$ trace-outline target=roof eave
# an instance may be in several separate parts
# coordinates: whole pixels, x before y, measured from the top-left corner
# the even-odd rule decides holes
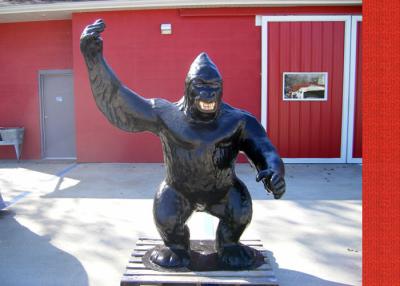
[[[152,0],[122,1],[118,0],[114,1],[93,1],[69,2],[46,4],[28,4],[4,6],[0,7],[0,23],[17,22],[55,20],[71,19],[73,13],[104,11],[127,10],[164,9],[187,8],[210,8],[233,7],[261,7],[294,6],[357,6],[362,5],[362,0],[253,0],[245,1],[231,0],[223,1],[203,0],[197,1],[175,0]]]

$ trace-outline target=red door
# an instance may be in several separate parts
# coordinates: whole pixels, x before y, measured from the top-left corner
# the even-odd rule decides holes
[[[357,24],[357,33],[356,56],[356,71],[355,94],[355,104],[354,123],[353,146],[353,158],[361,158],[362,156],[362,96],[362,80],[361,82],[362,74],[362,30],[362,23],[360,20]]]
[[[345,21],[325,21],[317,22],[311,21],[309,22],[267,22],[268,37],[267,74],[267,134],[278,149],[281,156],[285,158],[341,158],[342,111],[343,95]],[[283,75],[287,72],[327,73],[327,83],[326,88],[327,96],[326,100],[312,101],[304,100],[283,100]]]

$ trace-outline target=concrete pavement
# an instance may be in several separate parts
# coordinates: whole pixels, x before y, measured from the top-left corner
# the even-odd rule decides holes
[[[153,237],[158,236],[152,217],[152,198],[164,174],[163,164],[74,164],[68,163],[0,161],[0,192],[4,201],[15,203],[0,213],[0,284],[5,286],[20,285],[71,285],[75,286],[98,285],[118,285],[131,251],[138,237]],[[281,286],[303,285],[315,286],[361,285],[361,166],[338,164],[286,164],[287,192],[282,200],[275,200],[265,193],[261,184],[255,182],[255,172],[246,164],[237,165],[237,174],[247,185],[253,198],[254,218],[242,237],[261,239],[268,250]],[[196,213],[190,219],[191,238],[213,238],[217,222],[215,218],[202,213]]]

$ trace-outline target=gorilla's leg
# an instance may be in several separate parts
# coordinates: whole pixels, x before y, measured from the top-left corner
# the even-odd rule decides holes
[[[156,250],[154,250],[150,257],[151,261],[163,267],[172,268],[186,267],[190,264],[189,249],[190,244],[189,237],[189,230],[185,223],[193,211],[193,207],[185,197],[167,184],[163,182],[154,200],[153,213],[156,226],[164,242],[163,248]]]
[[[248,224],[250,223],[252,215],[252,204],[250,195],[246,187],[239,179],[229,191],[225,198],[221,202],[210,207],[207,211],[211,214],[217,216],[220,220],[217,230],[216,245],[220,261],[224,265],[231,268],[245,268],[250,266],[253,264],[255,257],[254,253],[248,248],[239,243],[240,237]]]

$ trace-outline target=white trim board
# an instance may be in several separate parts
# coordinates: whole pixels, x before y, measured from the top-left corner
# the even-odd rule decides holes
[[[353,16],[351,24],[351,45],[350,50],[351,54],[350,67],[350,73],[349,96],[349,114],[348,127],[347,158],[347,162],[352,163],[362,163],[362,158],[353,158],[354,131],[355,111],[356,92],[357,68],[357,47],[358,31],[357,26],[358,22],[362,22],[362,16]]]
[[[327,163],[331,164],[342,163],[347,163],[340,158],[282,158],[283,162],[287,164],[327,164]]]
[[[268,53],[267,49],[268,45],[268,25],[266,19],[266,17],[262,17],[261,34],[261,123],[267,131],[267,116],[268,104],[267,97],[268,83],[267,78],[268,70]]]
[[[291,16],[261,16],[261,40],[262,44],[261,49],[261,112],[261,123],[268,132],[268,124],[267,120],[268,110],[268,93],[268,27],[268,22],[304,22],[317,21],[324,22],[341,21],[345,23],[344,40],[344,59],[343,82],[342,118],[341,143],[340,158],[320,158],[316,159],[308,158],[301,158],[285,159],[292,162],[301,163],[315,162],[322,163],[345,163],[347,159],[348,126],[349,94],[350,58],[351,22],[351,16],[343,15],[337,15],[316,16],[312,15],[308,16],[300,15],[302,16],[289,15]]]

